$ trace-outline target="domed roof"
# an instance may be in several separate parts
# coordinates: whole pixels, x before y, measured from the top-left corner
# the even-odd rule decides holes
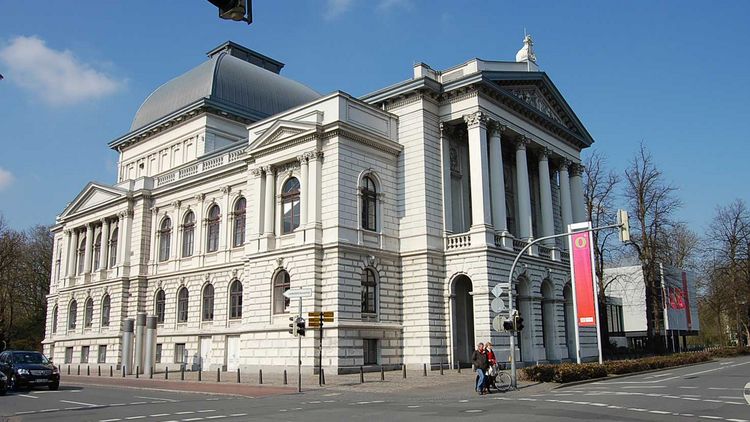
[[[209,60],[164,84],[151,93],[137,111],[130,128],[132,132],[173,113],[202,99],[210,99],[215,103],[222,104],[245,113],[259,120],[321,97],[319,93],[300,83],[283,77],[277,74],[284,64],[233,43],[228,42],[209,52]]]

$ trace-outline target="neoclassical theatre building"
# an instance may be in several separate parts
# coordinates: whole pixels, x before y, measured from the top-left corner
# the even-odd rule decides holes
[[[345,371],[361,365],[412,366],[467,363],[475,343],[492,339],[504,360],[508,355],[508,335],[492,330],[491,289],[498,283],[506,284],[512,258],[531,239],[562,232],[569,223],[584,220],[580,152],[594,141],[545,72],[539,71],[528,36],[513,62],[473,59],[442,71],[418,62],[410,79],[357,98],[340,91],[324,95],[280,75],[283,63],[229,41],[209,52],[207,61],[153,90],[136,113],[129,132],[108,144],[119,156],[117,182],[111,185],[90,182],[59,215],[53,228],[54,249],[44,350],[59,364],[122,365],[123,321],[143,311],[157,318],[156,369],[201,363],[204,370],[296,366],[297,340],[288,333],[289,317],[297,314],[298,304],[282,295],[287,289],[310,288],[313,296],[302,300],[303,311],[334,311],[336,320],[324,327],[323,366],[329,371]],[[514,298],[527,326],[520,335],[516,355],[521,362],[560,361],[573,358],[573,322],[566,243],[552,241],[533,248],[522,260]],[[320,331],[309,330],[303,340],[303,366],[313,367]]]

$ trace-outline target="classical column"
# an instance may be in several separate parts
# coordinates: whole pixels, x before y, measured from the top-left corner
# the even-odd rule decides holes
[[[297,159],[300,163],[300,181],[301,185],[300,192],[300,228],[304,229],[306,227],[308,219],[308,182],[308,154],[304,154],[297,157]]]
[[[72,252],[75,248],[73,241],[74,234],[72,230],[67,229],[64,231],[66,238],[66,242],[67,246],[66,253],[66,260],[65,265],[66,277],[71,277],[75,274],[74,269],[75,269],[74,260],[74,255]]]
[[[78,251],[80,244],[80,230],[74,229],[72,230],[73,234],[73,246],[71,250],[71,272],[70,276],[75,277],[78,273]]]
[[[158,216],[159,208],[154,205],[151,209],[151,224],[152,230],[150,240],[150,260],[152,264],[158,263],[160,259],[159,255],[160,231]]]
[[[181,236],[182,232],[181,227],[181,201],[177,200],[171,204],[175,211],[172,220],[172,234],[173,232],[172,242],[170,246],[170,259],[178,259],[180,255],[181,249]]]
[[[583,181],[582,176],[584,168],[583,165],[578,164],[574,164],[571,168],[570,182],[571,188],[572,216],[575,223],[587,221],[585,202],[583,191]]]
[[[232,218],[230,218],[233,212],[230,203],[230,198],[231,186],[224,186],[220,188],[223,196],[223,204],[221,207],[221,213],[227,217],[223,218],[220,217],[220,223],[219,238],[219,242],[218,251],[227,251],[228,248],[231,248],[231,237],[230,233]]]
[[[318,226],[321,222],[320,186],[322,175],[322,162],[323,155],[322,151],[314,151],[309,158],[308,181],[309,186],[308,193],[308,223],[314,226]]]
[[[528,169],[527,162],[526,149],[530,142],[529,138],[522,136],[516,141],[516,185],[517,189],[518,229],[518,238],[528,241],[533,237],[531,207]]]
[[[202,254],[204,243],[203,239],[205,215],[205,206],[204,204],[205,194],[200,193],[195,195],[193,200],[197,201],[196,214],[195,213],[196,221],[193,242],[194,252],[193,256],[200,256],[199,260],[204,259]]]
[[[257,167],[251,171],[254,178],[254,201],[247,201],[248,209],[252,205],[255,212],[255,218],[252,229],[255,235],[260,236],[263,232],[263,209],[261,206],[261,196],[263,189],[263,171],[261,167]]]
[[[264,168],[265,176],[265,189],[264,212],[264,235],[274,236],[274,216],[275,200],[274,202],[275,194],[275,175],[274,170],[271,166],[267,166]]]
[[[453,233],[452,201],[451,180],[451,168],[450,145],[450,141],[447,134],[448,130],[447,124],[441,121],[440,126],[441,152],[442,158],[442,180],[444,231],[447,233]]]
[[[481,112],[476,112],[471,114],[462,116],[467,125],[468,133],[469,154],[470,166],[470,184],[472,207],[472,228],[482,228],[487,226],[491,223],[489,177],[487,137],[486,129],[487,117]]]
[[[94,237],[94,228],[92,223],[88,223],[86,227],[86,241],[84,257],[84,273],[90,273],[92,266],[92,253]]]
[[[502,149],[501,138],[506,126],[497,123],[493,123],[490,128],[489,147],[490,182],[492,203],[492,222],[496,233],[500,234],[507,235],[506,197],[505,195],[504,168],[502,156]]]
[[[106,270],[108,267],[109,238],[110,224],[108,218],[101,218],[102,230],[102,235],[100,249],[100,257],[99,270]]]
[[[562,227],[563,231],[567,231],[568,225],[572,223],[571,193],[571,189],[568,169],[571,161],[564,159],[559,165],[560,195]],[[567,241],[562,243],[567,246]]]
[[[552,198],[549,164],[549,157],[550,151],[544,147],[539,156],[539,160],[538,164],[540,189],[540,200],[542,220],[542,230],[541,237],[554,235],[554,224]],[[554,239],[549,239],[542,242],[547,246],[551,247],[555,245]]]

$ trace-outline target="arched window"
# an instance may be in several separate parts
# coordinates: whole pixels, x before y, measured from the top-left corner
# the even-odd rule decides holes
[[[171,235],[172,227],[171,220],[168,216],[162,220],[160,227],[159,234],[159,261],[165,261],[169,259],[170,253]]]
[[[209,284],[204,287],[203,291],[202,300],[202,321],[212,321],[214,317],[214,289],[213,285]]]
[[[92,326],[93,318],[93,309],[94,305],[93,303],[93,299],[89,297],[85,302],[84,324],[84,328],[89,328]]]
[[[58,318],[58,307],[56,304],[53,309],[52,320],[52,332],[53,334],[57,332]]]
[[[98,270],[99,268],[101,252],[101,244],[102,236],[100,232],[95,238],[93,254],[93,268],[94,270]]]
[[[282,191],[282,212],[283,216],[282,227],[282,234],[292,233],[299,225],[300,219],[300,184],[297,178],[290,178],[284,183]]]
[[[361,224],[363,229],[373,231],[377,231],[377,191],[376,186],[373,180],[370,176],[364,176],[360,187],[361,195]]]
[[[377,287],[375,274],[372,269],[366,268],[362,274],[361,291],[361,312],[364,314],[376,314],[376,287]]]
[[[220,223],[220,209],[218,205],[213,205],[210,209],[208,214],[207,225],[207,252],[214,252],[218,250],[219,239]]]
[[[84,270],[85,256],[85,252],[86,238],[87,237],[83,236],[79,244],[78,253],[78,266],[77,271],[78,275],[83,274]]]
[[[109,295],[105,295],[102,302],[101,317],[101,327],[108,327],[110,322],[111,299]]]
[[[233,244],[234,247],[238,247],[243,245],[245,238],[246,216],[246,201],[244,197],[241,197],[235,202],[234,211]]]
[[[189,295],[187,287],[181,287],[178,293],[177,322],[179,323],[183,323],[188,321],[188,313]]]
[[[74,300],[70,302],[68,312],[68,327],[71,331],[76,329],[77,321],[77,302],[78,301]]]
[[[242,307],[243,287],[242,283],[238,280],[234,280],[231,284],[230,289],[230,319],[238,319],[242,317]]]
[[[188,211],[184,218],[183,223],[182,255],[184,257],[189,257],[193,255],[194,247],[195,218],[195,215],[192,211]]]
[[[282,294],[290,289],[290,277],[287,271],[281,270],[275,275],[273,286],[274,308],[274,313],[284,313],[288,312],[290,301],[291,300]]]
[[[155,312],[157,319],[157,323],[163,324],[165,320],[166,298],[165,291],[160,288],[156,295],[155,300]]]
[[[109,258],[110,262],[109,264],[111,268],[115,267],[117,263],[117,258],[118,240],[119,230],[120,229],[116,228],[112,231],[109,248]]]

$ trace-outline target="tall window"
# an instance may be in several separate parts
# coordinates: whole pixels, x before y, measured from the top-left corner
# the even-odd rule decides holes
[[[85,302],[84,324],[84,328],[89,328],[92,326],[93,314],[93,299],[89,297]]]
[[[159,261],[165,261],[169,259],[170,253],[171,234],[172,228],[171,220],[169,217],[165,217],[160,226],[159,235]]]
[[[188,291],[186,287],[181,287],[178,293],[178,308],[177,323],[183,323],[188,321],[188,308],[189,300]]]
[[[101,238],[102,236],[100,232],[95,238],[93,256],[93,269],[98,271],[99,267],[101,251]]]
[[[195,219],[195,215],[192,211],[188,211],[184,218],[183,225],[182,255],[184,257],[188,257],[193,255],[194,245]]]
[[[85,258],[85,252],[86,238],[87,237],[83,236],[79,244],[78,253],[78,274],[83,274],[84,270]]]
[[[373,231],[377,231],[377,193],[376,186],[373,180],[370,176],[366,176],[362,179],[361,192],[361,213],[362,211],[361,220],[362,229]]]
[[[108,327],[110,322],[110,318],[111,302],[109,294],[105,296],[102,302],[101,319],[101,327]]]
[[[290,278],[288,272],[281,270],[276,275],[274,279],[274,286],[273,290],[274,302],[274,313],[284,313],[288,312],[290,301],[283,293],[290,289]]]
[[[246,220],[246,201],[244,197],[240,197],[236,202],[234,208],[234,216],[233,239],[233,246],[236,247],[242,246],[244,244]]]
[[[284,183],[282,191],[282,210],[283,216],[282,233],[284,234],[293,232],[299,225],[300,219],[300,185],[298,179],[294,178],[290,178]]]
[[[116,228],[112,231],[109,248],[109,256],[110,264],[109,262],[110,267],[115,267],[117,263],[117,258],[118,240],[119,230],[120,229]]]
[[[202,321],[212,321],[214,317],[214,289],[213,285],[209,284],[204,287],[202,301]]]
[[[156,294],[155,303],[155,311],[157,318],[157,323],[162,324],[164,323],[165,319],[166,300],[166,296],[164,290],[160,289]]]
[[[57,332],[58,318],[58,307],[56,304],[53,309],[52,320],[52,332],[53,334]]]
[[[361,290],[361,312],[364,314],[376,314],[376,280],[374,272],[369,268],[364,270],[362,275]]]
[[[231,283],[230,290],[230,319],[238,319],[242,317],[242,304],[243,288],[242,284],[239,280],[235,280]]]
[[[214,252],[218,250],[219,239],[220,223],[220,209],[218,205],[213,205],[209,211],[207,223],[207,252]]]
[[[69,305],[68,316],[68,327],[71,331],[76,329],[77,321],[77,300],[72,300]]]

